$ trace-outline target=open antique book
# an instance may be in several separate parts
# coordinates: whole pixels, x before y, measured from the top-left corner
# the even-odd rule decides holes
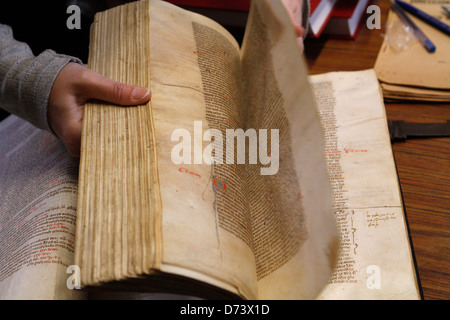
[[[294,31],[284,6],[278,1],[253,1],[242,49],[228,32],[214,21],[161,1],[140,1],[98,14],[92,28],[89,67],[98,72],[121,82],[152,88],[151,103],[135,108],[117,108],[100,104],[90,104],[85,108],[80,165],[77,234],[74,263],[81,267],[81,280],[84,285],[123,288],[168,290],[203,296],[238,296],[244,298],[311,298],[318,294],[330,276],[338,244],[331,204],[331,192],[323,151],[323,134],[301,53],[296,44]],[[230,137],[229,130],[235,133],[240,130],[253,136]],[[249,146],[241,152],[243,143]]]
[[[180,294],[204,298],[283,299],[392,298],[419,298],[418,289],[382,101],[375,73],[371,70],[352,73],[336,73],[309,77],[287,13],[279,1],[253,0],[242,48],[221,26],[206,18],[160,1],[133,2],[98,14],[93,24],[89,67],[113,79],[151,88],[153,95],[147,106],[119,107],[96,103],[86,105],[83,123],[82,152],[79,164],[68,156],[61,143],[52,136],[12,116],[0,124],[0,241],[5,244],[0,249],[0,298],[70,299],[92,297],[131,297],[123,292],[150,292]],[[242,160],[240,150],[245,140],[248,146]],[[82,290],[72,289],[77,279],[81,280]],[[248,138],[241,139],[239,132],[248,133]]]

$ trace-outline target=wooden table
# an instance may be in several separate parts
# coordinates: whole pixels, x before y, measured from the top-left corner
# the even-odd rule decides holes
[[[424,299],[450,299],[450,138],[428,138],[426,139],[411,139],[393,144],[393,150],[404,201],[405,210],[409,226],[416,263]],[[324,37],[317,39],[308,38],[305,42],[305,54],[311,75],[333,71],[352,71],[373,68],[382,42],[389,5],[389,0],[375,0],[371,3],[380,6],[382,15],[382,28],[370,30],[363,24],[356,40],[341,40]],[[402,120],[414,122],[444,122],[450,119],[450,103],[433,104],[429,103],[391,103],[385,102],[387,117],[391,120]]]

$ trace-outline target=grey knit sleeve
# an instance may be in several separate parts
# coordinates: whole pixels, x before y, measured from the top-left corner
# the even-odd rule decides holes
[[[47,119],[47,108],[50,91],[57,76],[63,67],[70,62],[76,62],[82,64],[82,61],[77,58],[61,54],[58,54],[51,50],[47,50],[35,57],[27,44],[17,41],[13,37],[13,33],[11,28],[6,25],[0,24],[0,108],[1,108],[24,119],[39,128],[52,132]]]

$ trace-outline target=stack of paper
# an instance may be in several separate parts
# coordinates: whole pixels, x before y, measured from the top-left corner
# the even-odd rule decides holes
[[[395,40],[397,29],[389,28],[374,66],[383,91],[385,99],[441,102],[450,101],[450,37],[414,16],[407,13],[410,18],[428,37],[435,45],[437,49],[434,53],[430,53],[415,39],[406,43],[403,49],[398,49],[399,42],[405,37],[399,37]],[[450,1],[436,1],[430,0],[426,1],[411,0],[407,1],[419,9],[439,19],[444,22],[448,23],[441,5],[450,5]],[[387,22],[387,26],[401,23],[398,17],[394,12],[390,10]]]

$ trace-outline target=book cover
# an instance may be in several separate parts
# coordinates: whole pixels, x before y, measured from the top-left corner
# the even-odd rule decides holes
[[[330,20],[325,28],[324,33],[330,35],[341,38],[354,39],[358,35],[363,19],[365,11],[370,1],[368,0],[338,0],[332,11]]]
[[[322,33],[331,17],[331,14],[337,0],[310,0],[310,11],[309,34],[310,37],[318,38]]]

